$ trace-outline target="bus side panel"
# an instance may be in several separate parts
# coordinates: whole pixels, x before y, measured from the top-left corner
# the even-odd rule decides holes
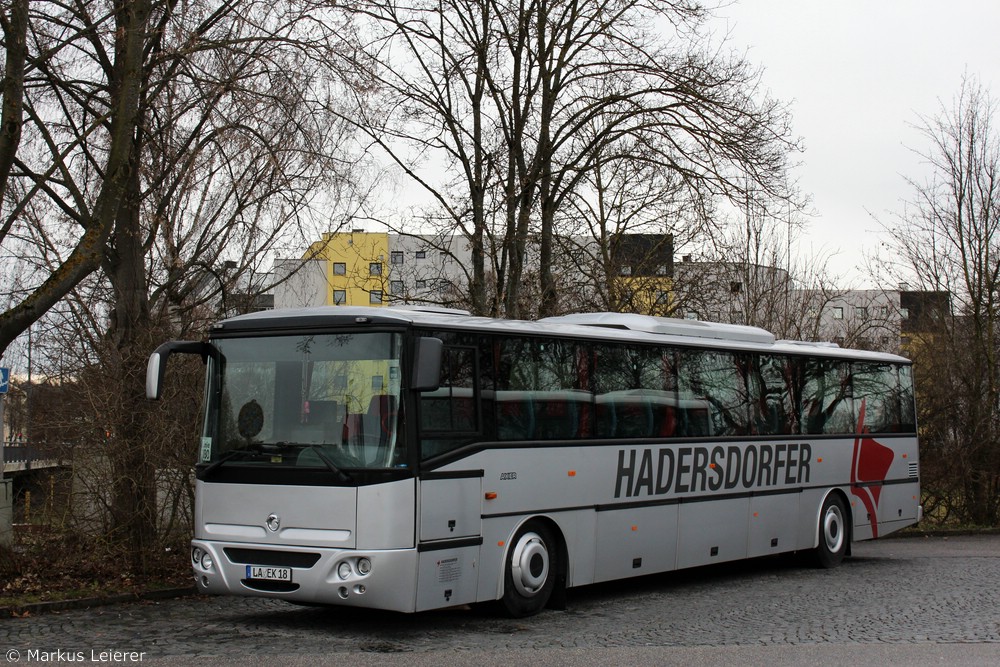
[[[420,480],[420,521],[419,536],[421,541],[429,541],[481,535],[481,521],[483,493],[481,476],[446,479]]]
[[[798,534],[800,493],[796,493],[764,495],[751,498],[748,549],[748,557],[764,556],[798,549]]]
[[[627,577],[666,571],[674,569],[676,562],[676,540],[678,524],[678,504],[601,511],[597,515],[596,566],[594,581],[607,581]]]
[[[507,549],[507,544],[519,524],[523,521],[523,517],[508,516],[483,519],[483,535],[484,539],[480,556],[478,601],[482,602],[499,599],[502,592],[504,568],[504,559]]]
[[[888,484],[881,487],[873,487],[862,489],[861,493],[867,495],[871,504],[877,498],[876,515],[877,536],[880,537],[913,524],[918,520],[919,502],[919,485],[915,480],[913,483],[895,484]]]
[[[419,553],[417,592],[417,611],[471,603],[476,601],[478,584],[478,572],[477,563],[480,551],[480,545],[425,551]]]
[[[735,498],[686,503],[682,502],[679,509],[678,543],[677,548],[677,567],[682,568],[699,566],[712,563],[739,559],[747,557],[749,498]]]
[[[357,548],[377,550],[386,549],[414,548],[415,535],[415,479],[408,479],[386,484],[378,484],[358,487],[357,522]]]

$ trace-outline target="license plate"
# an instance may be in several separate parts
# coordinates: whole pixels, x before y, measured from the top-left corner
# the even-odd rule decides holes
[[[292,582],[292,569],[289,567],[278,567],[264,566],[246,565],[246,578],[250,579],[280,581]]]

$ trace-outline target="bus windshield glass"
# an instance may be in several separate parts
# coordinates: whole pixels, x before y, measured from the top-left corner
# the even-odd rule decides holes
[[[396,416],[400,387],[400,334],[389,333],[358,333],[350,334],[319,334],[217,339],[213,341],[220,353],[210,370],[211,386],[200,455],[201,462],[212,464],[326,468],[344,476],[343,469],[393,468],[405,465],[406,457],[396,431]]]

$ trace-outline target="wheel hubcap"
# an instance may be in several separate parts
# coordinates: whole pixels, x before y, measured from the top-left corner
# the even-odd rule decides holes
[[[529,532],[521,536],[514,548],[511,563],[512,579],[515,587],[519,593],[527,597],[535,596],[544,585],[548,577],[549,569],[549,555],[545,543],[537,533]]]
[[[843,518],[839,507],[835,505],[831,505],[827,510],[824,516],[823,527],[823,534],[826,546],[831,553],[835,553],[839,552],[843,545],[845,537],[843,527]]]

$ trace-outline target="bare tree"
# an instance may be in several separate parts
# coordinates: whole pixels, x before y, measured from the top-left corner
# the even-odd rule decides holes
[[[127,548],[137,572],[144,571],[157,540],[156,469],[169,458],[171,439],[156,437],[142,388],[146,356],[172,326],[220,315],[213,305],[219,296],[261,287],[259,276],[269,252],[332,197],[346,167],[340,160],[343,127],[328,110],[336,104],[340,78],[326,68],[336,16],[320,22],[311,3],[199,2],[96,0],[69,6],[38,2],[27,26],[30,40],[24,105],[27,121],[7,187],[4,247],[22,249],[33,270],[12,297],[22,302],[0,318],[0,341],[67,294],[73,295],[62,312],[70,331],[62,340],[88,342],[76,374],[92,379],[94,420],[102,423],[94,450],[106,454],[111,541]],[[99,265],[103,273],[86,278]]]
[[[21,251],[26,234],[18,225],[39,221],[38,213],[61,218],[73,239],[63,244],[69,250],[50,272],[22,293],[11,294],[8,309],[0,314],[0,352],[101,263],[106,242],[124,205],[128,184],[135,171],[131,146],[139,124],[144,52],[152,9],[151,0],[119,0],[103,7],[70,7],[46,3],[13,5],[10,17],[4,24],[4,45],[8,58],[4,88],[5,140],[0,165],[10,162],[12,171],[4,175],[4,218],[0,233],[0,244],[9,251]],[[78,49],[88,43],[100,46],[101,77],[87,85],[76,78],[81,62]],[[81,158],[91,165],[85,172],[88,182],[80,182],[71,173]],[[109,36],[106,43],[93,39],[97,33]],[[100,30],[90,17],[95,16],[107,29]],[[25,115],[30,136],[25,146]],[[39,205],[37,199],[47,199],[52,206]],[[86,145],[100,145],[100,150],[88,151]],[[19,73],[20,59],[26,64]]]
[[[538,0],[517,5],[489,0],[418,2],[404,7],[378,0],[351,5],[366,27],[366,42],[357,46],[380,85],[382,106],[372,107],[356,123],[437,205],[431,217],[466,236],[472,249],[470,289],[473,311],[512,316],[555,313],[559,308],[553,264],[558,221],[581,191],[593,185],[594,171],[624,160],[661,165],[704,190],[731,196],[744,191],[747,173],[756,185],[780,197],[785,155],[792,148],[784,108],[770,100],[754,98],[758,74],[744,62],[704,48],[696,29],[707,13],[699,4],[683,1],[654,5],[628,0],[598,2]],[[533,313],[524,312],[521,303],[529,272],[540,296]],[[496,285],[493,295],[485,293],[488,284]],[[533,239],[538,255],[531,257]],[[661,33],[652,26],[669,26]]]
[[[922,118],[919,127],[927,146],[919,155],[931,170],[926,179],[910,179],[913,200],[886,226],[897,275],[927,291],[950,293],[955,317],[943,312],[930,313],[921,331],[910,331],[911,342],[908,350],[916,362],[922,433],[923,469],[928,473],[926,487],[931,494],[943,494],[959,519],[981,525],[995,525],[1000,518],[1000,328],[1000,140],[993,125],[997,107],[992,94],[973,79],[965,79],[951,106],[942,105],[936,116]]]

